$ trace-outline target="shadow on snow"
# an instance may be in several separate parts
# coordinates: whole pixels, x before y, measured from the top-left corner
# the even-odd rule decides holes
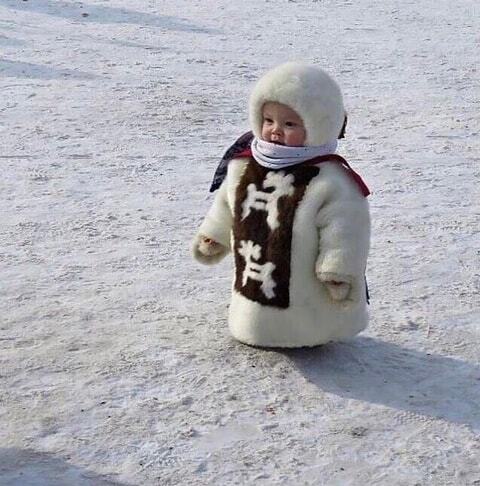
[[[3,486],[35,486],[39,485],[58,486],[72,485],[79,486],[127,486],[127,484],[118,482],[71,464],[64,460],[47,453],[42,453],[29,449],[7,448],[0,448],[0,481]]]
[[[96,79],[97,76],[80,71],[65,69],[59,69],[37,64],[22,62],[12,61],[4,59],[0,59],[0,77],[30,78],[47,80],[60,79],[72,79],[89,80]]]
[[[166,30],[209,34],[216,33],[214,30],[197,26],[184,19],[169,16],[157,15],[131,10],[96,5],[87,5],[83,6],[80,2],[75,4],[49,0],[32,0],[27,2],[23,2],[16,0],[0,0],[0,5],[20,11],[40,13],[73,21],[88,23],[114,24],[118,23],[125,24],[134,24],[160,28]]]
[[[330,344],[316,348],[280,351],[292,360],[305,377],[323,391],[335,394],[342,397],[365,401],[470,426],[475,429],[480,430],[480,366],[440,355],[430,354],[371,338],[361,337],[349,342]]]

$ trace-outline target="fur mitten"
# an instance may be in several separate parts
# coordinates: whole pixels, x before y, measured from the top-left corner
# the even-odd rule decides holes
[[[201,234],[197,234],[193,241],[192,246],[192,252],[195,259],[201,263],[210,265],[218,262],[224,258],[229,251],[225,246],[211,239],[208,243],[209,238]]]
[[[348,277],[343,276],[333,273],[322,273],[317,275],[320,281],[324,283],[331,298],[336,301],[341,301],[346,300],[350,293],[351,289],[351,284]]]

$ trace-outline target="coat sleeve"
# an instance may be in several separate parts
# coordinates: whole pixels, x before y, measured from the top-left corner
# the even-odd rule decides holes
[[[315,270],[318,278],[324,282],[332,280],[353,284],[363,282],[370,242],[370,218],[368,201],[359,190],[355,183],[344,174],[340,174],[337,170],[336,175],[328,185],[326,197],[318,212],[316,221],[319,234],[319,250]]]
[[[193,241],[192,250],[194,258],[200,262],[206,264],[212,264],[216,263],[225,257],[230,251],[230,238],[233,220],[232,210],[229,203],[227,195],[227,179],[225,179],[219,189],[212,204]],[[200,251],[201,239],[203,236],[211,239],[222,245],[221,251],[214,255],[206,255]]]

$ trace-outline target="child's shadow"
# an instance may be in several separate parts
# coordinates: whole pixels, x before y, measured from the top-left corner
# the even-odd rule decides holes
[[[322,390],[344,397],[380,404],[397,409],[468,425],[480,431],[480,366],[475,364],[439,355],[430,354],[371,338],[361,337],[349,342],[332,344],[311,349],[303,349],[283,351],[296,365],[307,379]]]
[[[8,448],[0,448],[0,484],[3,486],[25,486],[29,485],[48,486],[82,485],[83,486],[127,486],[127,484],[111,480],[92,471],[87,470],[77,466],[65,459],[49,453],[41,452],[30,449]]]

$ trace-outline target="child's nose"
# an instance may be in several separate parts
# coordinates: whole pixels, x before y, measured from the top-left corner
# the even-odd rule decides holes
[[[279,140],[281,137],[281,133],[279,131],[273,130],[272,130],[271,134],[272,140]]]
[[[281,135],[281,129],[279,125],[275,124],[272,129],[272,133],[277,135]]]

